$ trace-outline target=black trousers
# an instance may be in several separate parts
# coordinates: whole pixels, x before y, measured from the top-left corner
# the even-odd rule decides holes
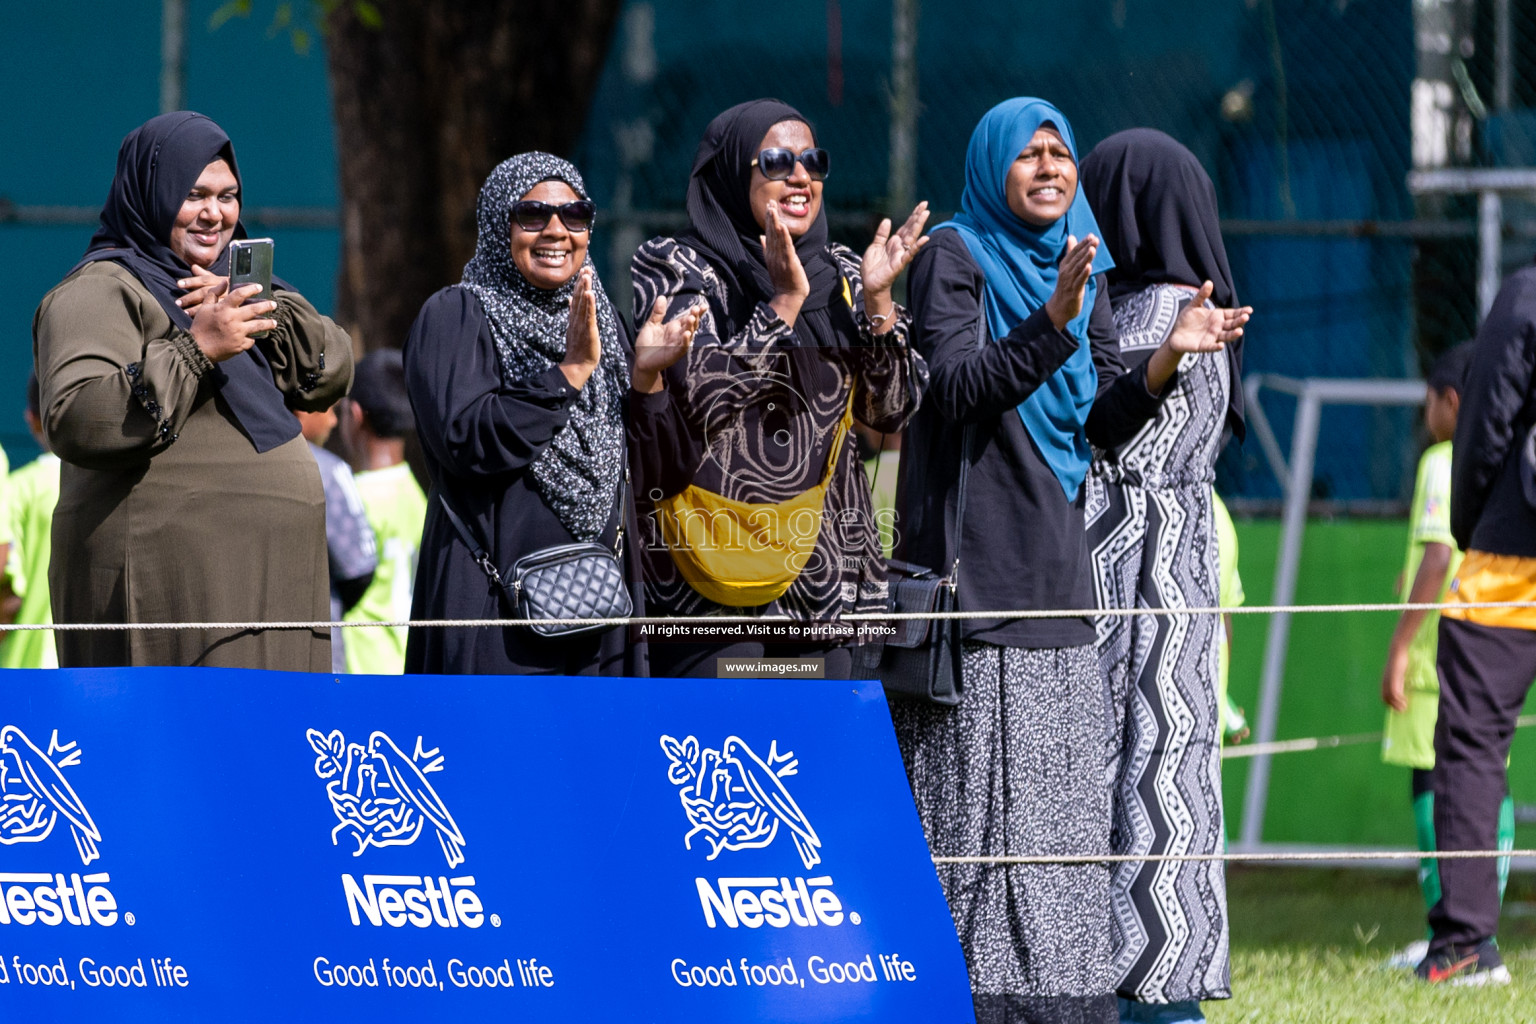
[[[1498,812],[1507,790],[1506,764],[1516,724],[1536,671],[1536,630],[1492,627],[1442,617],[1439,623],[1437,665],[1440,687],[1439,709],[1435,732],[1436,763],[1431,778],[1435,799],[1434,821],[1437,846],[1440,851],[1497,849]],[[1431,952],[1438,952],[1449,945],[1469,946],[1495,935],[1501,907],[1495,858],[1440,861],[1441,897],[1427,915],[1432,932]]]

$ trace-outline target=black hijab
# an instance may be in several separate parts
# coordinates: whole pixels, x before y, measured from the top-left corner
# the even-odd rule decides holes
[[[175,282],[190,275],[191,268],[169,248],[170,231],[186,197],[209,162],[223,158],[238,182],[240,178],[230,137],[214,122],[201,114],[185,111],[156,116],[128,134],[121,143],[115,175],[101,214],[101,224],[76,270],[88,263],[109,259],[125,267],[150,291],[173,322],[185,330],[191,326],[192,317],[174,301],[186,292]],[[208,375],[236,423],[259,453],[270,450],[299,435],[299,427],[272,378],[270,364],[257,345],[217,365]],[[228,248],[209,269],[216,273],[227,274]],[[246,238],[243,223],[237,223],[233,238]],[[288,289],[286,283],[274,278],[274,288]]]
[[[1214,185],[1198,160],[1184,145],[1155,129],[1139,128],[1118,132],[1098,144],[1080,164],[1080,185],[1091,206],[1116,267],[1106,273],[1112,300],[1162,282],[1198,287],[1206,280],[1213,282],[1212,302],[1219,308],[1234,308],[1238,301],[1220,229]],[[1240,440],[1245,434],[1240,342],[1225,345],[1232,371],[1227,422]]]
[[[763,138],[775,124],[791,120],[811,125],[797,110],[776,99],[760,99],[737,105],[718,115],[707,127],[697,150],[685,201],[691,224],[679,239],[711,262],[728,290],[730,305],[726,312],[733,330],[745,326],[757,302],[770,300],[774,294],[759,236],[764,232],[754,219],[749,200],[752,166]],[[810,228],[796,240],[795,247],[811,288],[793,328],[804,344],[825,349],[842,348],[857,332],[850,313],[834,326],[833,311],[847,306],[831,300],[842,293],[841,275],[829,251],[825,198]]]

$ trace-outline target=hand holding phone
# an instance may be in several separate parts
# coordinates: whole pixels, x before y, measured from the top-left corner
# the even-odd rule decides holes
[[[274,244],[270,238],[236,240],[230,243],[229,250],[230,256],[229,291],[233,292],[246,285],[258,284],[262,289],[247,302],[275,301],[272,288]],[[250,336],[258,338],[265,338],[269,332],[263,331]]]

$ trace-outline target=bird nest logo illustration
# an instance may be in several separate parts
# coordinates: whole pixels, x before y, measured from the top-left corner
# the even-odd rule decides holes
[[[450,870],[464,862],[465,837],[426,776],[444,769],[444,760],[437,747],[425,751],[419,735],[412,756],[407,756],[385,732],[374,731],[366,744],[348,743],[339,729],[327,734],[310,728],[305,735],[317,756],[313,767],[318,778],[327,780],[326,793],[339,823],[331,832],[333,845],[339,845],[340,834],[349,831],[358,848],[352,854],[359,857],[369,847],[413,845],[429,823],[434,829]]]
[[[781,826],[787,828],[807,871],[820,862],[821,840],[784,785],[783,778],[797,774],[799,763],[792,752],[778,753],[776,740],[771,744],[766,761],[737,736],[729,736],[718,749],[700,747],[699,741],[691,735],[680,741],[664,734],[660,739],[661,748],[669,760],[667,779],[679,788],[679,797],[690,827],[684,838],[685,847],[692,850],[694,837],[702,835],[710,848],[707,860],[714,860],[722,850],[765,848],[775,840]]]
[[[82,752],[77,743],[60,744],[57,730],[53,730],[46,753],[34,743],[15,725],[0,727],[0,845],[41,842],[48,837],[60,817],[67,821],[83,865],[88,865],[100,857],[97,845],[103,838],[89,813],[61,770],[80,764]]]

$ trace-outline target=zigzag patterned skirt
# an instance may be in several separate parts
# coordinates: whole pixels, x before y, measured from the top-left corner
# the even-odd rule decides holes
[[[1110,685],[1119,750],[1115,772],[1113,848],[1116,854],[1220,853],[1224,848],[1217,693],[1217,616],[1105,617],[1098,621],[1097,651]],[[1116,864],[1113,878],[1114,974],[1121,997],[1151,1003],[1230,998],[1230,971],[1224,866],[1220,863]],[[1209,607],[1217,604],[1216,541],[1209,484],[1152,488],[1107,482],[1091,474],[1089,537],[1100,607]]]

